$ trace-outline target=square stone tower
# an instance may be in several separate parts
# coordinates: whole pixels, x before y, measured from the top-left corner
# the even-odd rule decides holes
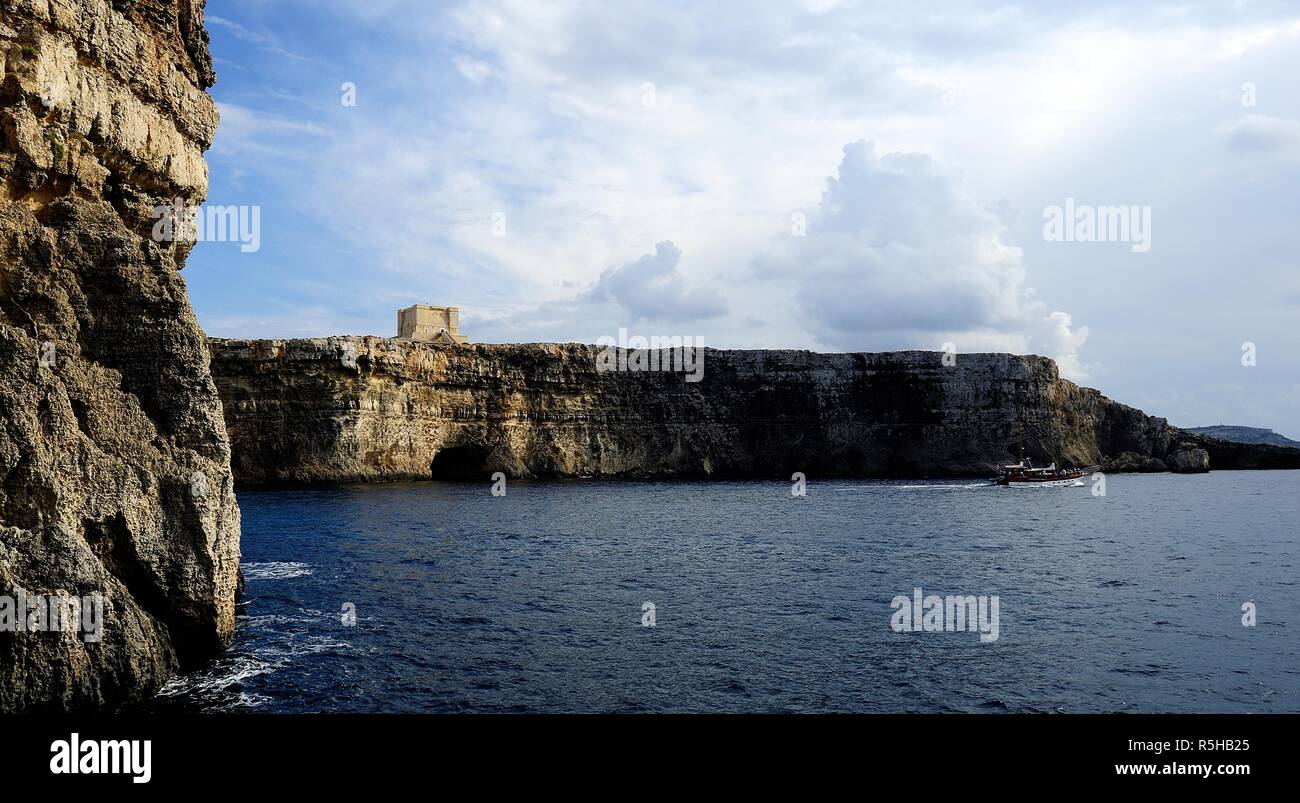
[[[398,338],[424,342],[437,342],[451,344],[459,344],[468,343],[468,338],[458,333],[459,311],[457,307],[432,306],[420,304],[398,310]]]

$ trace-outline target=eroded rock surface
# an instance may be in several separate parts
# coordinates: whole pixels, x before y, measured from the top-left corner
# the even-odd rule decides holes
[[[485,480],[495,470],[511,476],[788,476],[799,470],[809,475],[878,476],[988,475],[994,465],[1015,459],[1022,438],[1026,455],[1042,464],[1097,465],[1130,451],[1135,458],[1116,470],[1161,470],[1173,444],[1190,441],[1213,454],[1212,439],[1193,439],[1159,419],[1061,379],[1051,359],[1003,354],[961,354],[953,367],[943,365],[941,353],[820,354],[802,351],[706,351],[702,381],[688,383],[682,373],[597,372],[597,347],[574,344],[481,345],[450,347],[371,337],[338,337],[302,340],[212,340],[213,370],[225,408],[237,481],[261,484],[441,477]],[[1280,459],[1300,468],[1300,449]]]
[[[1170,454],[1166,462],[1170,471],[1181,473],[1203,473],[1210,471],[1210,458],[1207,450],[1191,444],[1182,443]]]
[[[214,80],[202,23],[203,0],[2,0],[0,15],[0,593],[104,595],[104,639],[90,644],[70,633],[0,633],[0,710],[115,708],[153,693],[175,669],[199,663],[224,645],[233,632],[239,552],[239,517],[229,465],[229,447],[204,339],[189,305],[179,271],[188,252],[185,244],[153,242],[154,209],[178,199],[199,204],[208,190],[204,152],[217,128],[217,110],[206,90]]]

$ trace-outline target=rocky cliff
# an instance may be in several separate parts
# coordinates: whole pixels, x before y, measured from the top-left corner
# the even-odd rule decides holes
[[[188,252],[186,244],[153,241],[154,209],[178,198],[195,205],[207,194],[207,170],[203,155],[218,125],[216,107],[205,90],[214,80],[202,23],[203,0],[2,0],[0,12],[0,710],[116,708],[154,692],[173,671],[201,661],[225,644],[233,632],[239,551],[239,517],[229,465],[229,447],[203,336],[189,306],[180,270]],[[29,594],[103,599],[101,640],[89,641],[75,631],[32,632],[13,622],[13,599]]]
[[[1196,471],[1267,460],[1205,438],[1186,436],[1163,421],[1060,378],[1052,360],[1002,354],[959,355],[955,366],[944,366],[940,352],[825,354],[800,351],[706,351],[701,382],[674,372],[598,372],[598,347],[573,344],[441,346],[369,337],[339,337],[307,340],[211,340],[212,364],[231,436],[236,480],[251,484],[442,477],[484,480],[498,469],[511,477],[566,476],[787,476],[797,471],[812,475],[896,476],[987,475],[991,466],[1014,458],[1022,438],[1027,457],[1075,465],[1105,464],[1111,457],[1147,461],[1144,469]],[[1300,450],[1283,450],[1282,464],[1300,468]],[[1144,466],[1110,462],[1114,470],[1142,470]]]

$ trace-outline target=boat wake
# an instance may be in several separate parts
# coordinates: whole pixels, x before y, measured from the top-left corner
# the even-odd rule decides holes
[[[965,490],[969,489],[997,487],[992,483],[981,482],[966,484],[924,484],[902,485],[872,485],[839,487],[835,490],[850,491],[882,489],[934,490],[939,489],[949,490],[956,489]]]

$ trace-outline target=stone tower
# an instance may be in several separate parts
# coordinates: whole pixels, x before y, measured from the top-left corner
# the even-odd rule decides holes
[[[398,338],[424,342],[436,342],[450,344],[462,344],[468,342],[468,338],[458,333],[459,311],[457,307],[433,306],[418,304],[398,311]]]

